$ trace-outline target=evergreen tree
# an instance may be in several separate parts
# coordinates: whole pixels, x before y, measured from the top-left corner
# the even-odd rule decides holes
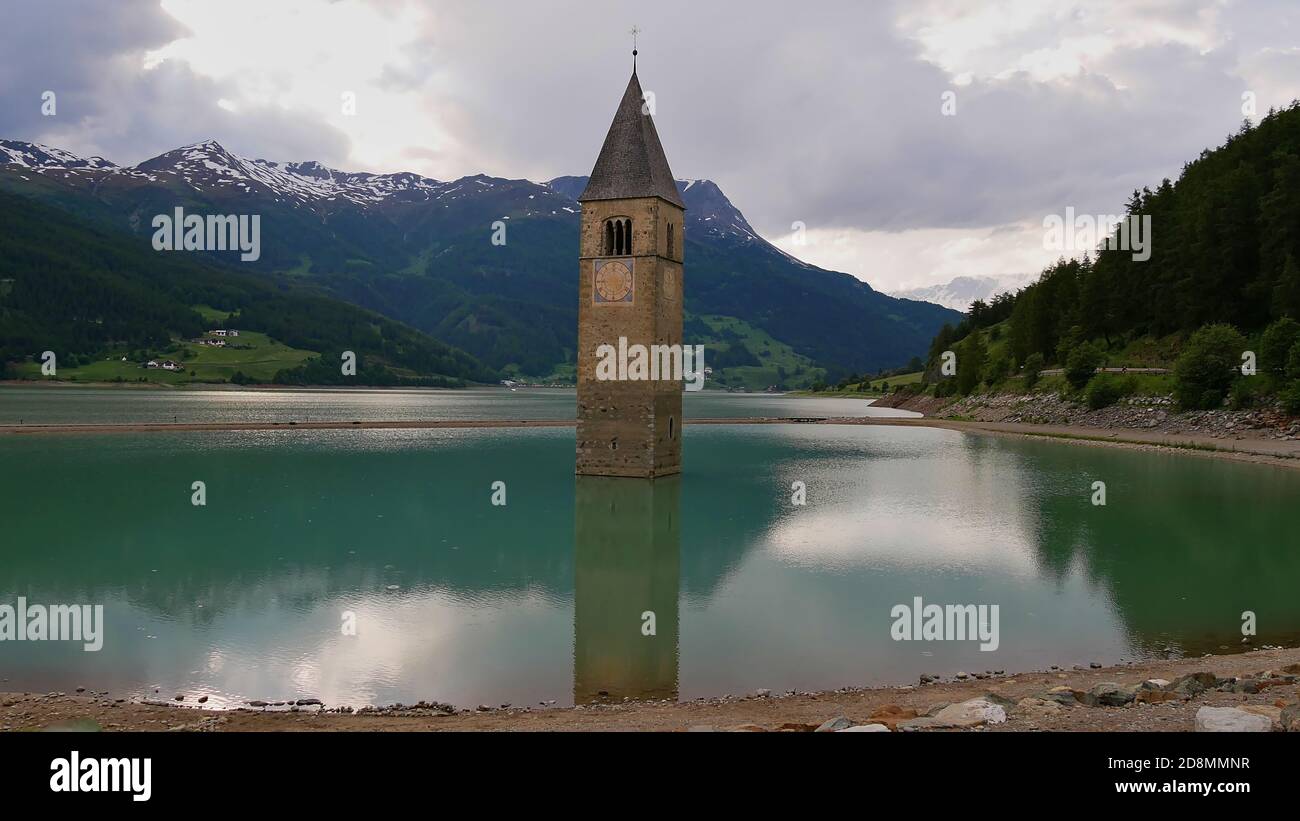
[[[1175,364],[1175,397],[1181,407],[1188,409],[1213,409],[1221,406],[1235,379],[1240,377],[1241,355],[1246,346],[1245,337],[1231,325],[1221,323],[1203,326],[1191,336]]]
[[[1259,370],[1274,380],[1283,380],[1290,350],[1300,339],[1300,324],[1287,316],[1270,324],[1262,336],[1259,354]]]
[[[1083,342],[1074,346],[1065,359],[1066,363],[1064,374],[1069,384],[1077,390],[1081,389],[1090,381],[1103,360],[1103,355],[1100,349],[1094,344],[1090,342]]]
[[[986,364],[987,350],[981,333],[975,332],[970,334],[961,344],[957,352],[956,390],[963,395],[968,395],[974,391],[982,378]]]

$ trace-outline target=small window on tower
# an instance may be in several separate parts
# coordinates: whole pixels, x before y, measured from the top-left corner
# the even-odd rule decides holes
[[[670,258],[674,258],[675,254],[674,252],[675,226],[670,222],[667,227],[667,256]]]
[[[605,255],[612,255],[614,252],[614,220],[607,220],[604,225],[604,235],[602,253]]]

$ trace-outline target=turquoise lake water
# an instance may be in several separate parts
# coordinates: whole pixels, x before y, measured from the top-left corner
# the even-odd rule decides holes
[[[125,695],[209,695],[210,707],[305,696],[348,705],[436,700],[462,705],[666,698],[913,682],[920,673],[1021,669],[1198,653],[1239,646],[1242,611],[1257,614],[1260,644],[1300,638],[1300,473],[1195,457],[992,437],[937,429],[790,425],[693,426],[684,430],[684,474],[655,482],[574,478],[572,429],[338,430],[0,436],[0,602],[103,604],[104,648],[93,654],[64,642],[0,642],[0,690],[69,691],[78,685]],[[920,596],[926,603],[999,605],[999,649],[983,653],[975,642],[894,641],[890,609]],[[100,414],[146,422],[196,399],[134,394]],[[332,411],[367,418],[409,412],[396,397],[365,407],[348,395]],[[705,397],[693,409],[733,417],[731,401],[777,402],[769,397]],[[528,419],[573,398],[528,396]],[[85,412],[49,403],[36,409],[45,421]],[[1107,482],[1107,506],[1091,505],[1093,481]],[[194,481],[206,483],[206,506],[190,504]],[[492,505],[492,484],[505,482],[506,505]],[[806,505],[792,504],[794,482],[806,486]]]

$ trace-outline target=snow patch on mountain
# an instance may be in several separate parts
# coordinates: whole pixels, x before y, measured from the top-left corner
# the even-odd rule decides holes
[[[345,172],[330,168],[314,161],[284,163],[262,159],[243,158],[233,154],[215,141],[209,140],[162,154],[136,166],[135,170],[177,176],[198,191],[213,187],[239,187],[250,193],[269,193],[278,200],[304,204],[344,200],[363,206],[382,201],[398,193],[413,195],[418,199],[432,199],[447,184],[411,173],[402,173],[381,175]]]

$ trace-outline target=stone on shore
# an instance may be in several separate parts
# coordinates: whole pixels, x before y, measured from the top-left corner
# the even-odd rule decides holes
[[[882,732],[886,733],[891,732],[889,728],[883,724],[875,723],[870,724],[857,725],[838,730],[837,732]]]
[[[985,698],[975,698],[967,701],[947,706],[932,716],[924,716],[901,722],[897,725],[900,729],[912,730],[921,729],[942,729],[963,728],[1004,723],[1007,719],[1006,709]]]
[[[1219,680],[1213,673],[1199,671],[1178,678],[1166,689],[1184,696],[1193,697],[1199,695],[1203,692],[1218,685]]]
[[[1018,710],[1035,717],[1046,717],[1061,713],[1063,709],[1062,704],[1057,701],[1034,697],[1022,698],[1016,705]]]
[[[1281,729],[1288,732],[1300,732],[1300,703],[1284,706],[1281,710],[1279,718]]]
[[[1201,707],[1197,712],[1195,718],[1195,732],[1267,732],[1271,730],[1272,724],[1270,718],[1233,707]]]
[[[1243,705],[1240,709],[1245,712],[1266,717],[1270,720],[1272,731],[1281,731],[1283,728],[1281,721],[1282,708],[1273,705],[1263,704],[1251,704],[1249,705]]]
[[[1052,688],[1044,693],[1038,695],[1037,698],[1053,701],[1063,706],[1072,706],[1081,703],[1084,693],[1065,686],[1058,686]]]
[[[818,727],[814,732],[833,732],[853,726],[851,721],[843,716],[838,716],[828,720]]]
[[[1135,696],[1134,690],[1112,682],[1104,682],[1096,685],[1089,690],[1082,701],[1088,706],[1110,706],[1115,707],[1124,706],[1132,702]]]

